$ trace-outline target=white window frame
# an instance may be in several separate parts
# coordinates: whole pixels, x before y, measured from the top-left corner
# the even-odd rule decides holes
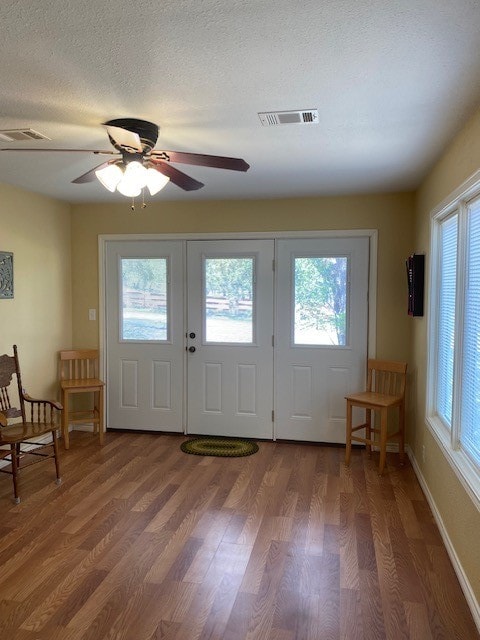
[[[459,240],[457,259],[457,281],[456,285],[457,297],[464,298],[466,280],[464,267],[466,247],[464,243],[467,205],[472,200],[480,197],[480,170],[474,174],[437,207],[431,212],[430,229],[430,260],[429,283],[428,351],[426,409],[426,423],[460,481],[475,504],[480,510],[480,468],[460,446],[460,403],[454,404],[451,430],[447,427],[443,421],[435,412],[437,344],[437,331],[439,278],[440,223],[456,212],[460,215],[458,228]],[[462,340],[464,315],[462,307],[456,306],[455,327],[456,350],[462,350]],[[461,359],[457,358],[455,364],[453,397],[461,397],[462,385]]]

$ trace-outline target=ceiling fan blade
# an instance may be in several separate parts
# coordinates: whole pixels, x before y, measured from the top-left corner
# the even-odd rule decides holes
[[[96,179],[95,172],[117,161],[113,161],[109,160],[111,161],[104,162],[90,170],[89,171],[73,180],[72,179],[72,183],[79,184],[90,182]]]
[[[87,149],[63,149],[41,148],[2,148],[0,151],[40,152],[60,152],[89,153],[111,155],[122,155],[115,151],[110,151]]]
[[[143,150],[140,138],[138,134],[121,127],[104,124],[110,137],[120,146],[123,148],[133,149],[139,152]]]
[[[161,160],[151,159],[149,164],[158,171],[170,179],[171,182],[186,191],[198,190],[205,185],[177,169],[168,163]]]
[[[239,171],[247,171],[250,166],[244,159],[201,154],[173,151],[152,151],[151,156],[160,156],[167,161],[174,162],[225,169]]]

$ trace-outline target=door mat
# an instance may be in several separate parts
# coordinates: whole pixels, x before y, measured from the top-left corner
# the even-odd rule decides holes
[[[209,437],[197,437],[184,442],[180,446],[181,450],[186,453],[196,455],[230,457],[238,457],[251,455],[257,452],[259,448],[256,442],[237,438],[217,437],[207,436]]]

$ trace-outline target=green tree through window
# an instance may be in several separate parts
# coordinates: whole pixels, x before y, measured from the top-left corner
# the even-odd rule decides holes
[[[205,265],[205,292],[207,296],[211,295],[213,296],[217,295],[222,296],[228,301],[232,315],[237,315],[239,312],[239,302],[242,300],[252,300],[253,292],[253,258],[207,258]]]
[[[121,262],[122,284],[122,313],[121,334],[122,340],[164,340],[168,339],[167,288],[167,274],[168,264],[166,258],[122,258]]]
[[[148,259],[143,258],[139,259],[122,259],[122,277],[124,287],[144,291],[154,291],[158,293],[166,293],[166,273],[167,261],[164,259]]]
[[[330,336],[330,343],[342,346],[346,344],[347,277],[347,265],[348,261],[346,257],[309,257],[295,257],[295,338],[295,343],[309,343],[300,337],[302,329],[312,329]],[[300,338],[297,341],[297,332]]]

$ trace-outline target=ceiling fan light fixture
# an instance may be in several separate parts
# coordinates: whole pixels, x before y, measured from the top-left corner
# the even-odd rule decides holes
[[[123,180],[127,181],[141,188],[145,187],[147,183],[147,170],[140,162],[136,161],[130,161],[126,166],[124,174]]]
[[[147,170],[139,161],[132,161],[127,164],[122,178],[117,185],[117,191],[128,197],[136,197],[140,195],[142,189],[146,186],[147,180]]]
[[[164,175],[155,169],[151,167],[147,169],[147,181],[146,185],[148,189],[151,196],[155,195],[157,193],[167,185],[170,180],[170,178]]]
[[[118,183],[117,187],[117,191],[123,195],[127,197],[136,197],[140,195],[142,188],[133,182],[122,178],[122,180]]]
[[[95,175],[104,187],[109,191],[114,192],[123,176],[123,173],[120,167],[116,164],[111,164],[106,167],[95,171]]]

